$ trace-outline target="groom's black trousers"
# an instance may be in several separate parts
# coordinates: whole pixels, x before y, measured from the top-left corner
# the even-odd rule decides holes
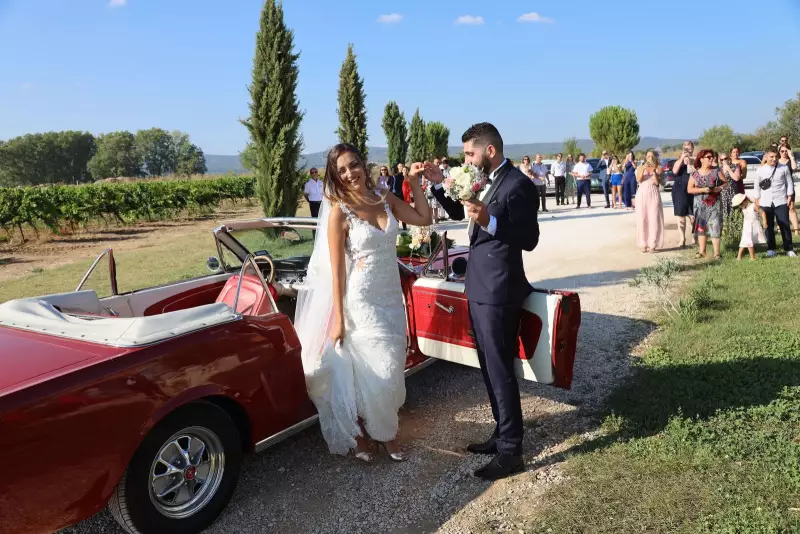
[[[518,383],[514,368],[514,363],[518,356],[518,337],[522,308],[496,305],[480,304],[469,301],[470,318],[478,349],[479,362],[490,400],[493,415],[496,422],[495,433],[498,453],[509,455],[522,455],[523,422]]]

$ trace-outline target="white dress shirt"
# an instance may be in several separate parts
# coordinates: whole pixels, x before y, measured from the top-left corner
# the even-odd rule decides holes
[[[549,172],[545,163],[534,163],[532,166],[532,171],[534,175],[533,181],[534,185],[540,186],[545,185],[545,180]]]
[[[323,199],[323,180],[319,179],[318,180],[310,179],[305,183],[304,189],[304,193],[308,198],[309,202],[321,202]]]
[[[757,168],[753,196],[754,199],[759,199],[759,204],[762,208],[767,207],[786,205],[789,197],[793,194],[794,190],[793,182],[787,166],[778,164],[777,168],[769,165],[764,165]],[[760,184],[762,180],[771,178],[771,187],[768,189],[761,189]]]
[[[551,166],[551,174],[556,177],[565,177],[567,170],[567,165],[563,158],[561,162],[555,161]]]
[[[574,165],[572,172],[576,179],[576,180],[580,180],[589,179],[589,177],[585,178],[577,175],[589,174],[590,175],[593,171],[592,165],[587,162],[579,162]]]

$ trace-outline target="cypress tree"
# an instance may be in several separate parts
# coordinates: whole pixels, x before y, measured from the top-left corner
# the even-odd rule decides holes
[[[421,162],[428,158],[428,146],[425,123],[420,115],[419,108],[417,108],[411,122],[409,131],[410,137],[410,153],[411,162]]]
[[[382,122],[382,126],[386,136],[388,148],[387,153],[388,162],[390,166],[400,163],[405,163],[408,152],[408,130],[405,118],[395,101],[391,101],[386,105]]]
[[[341,143],[349,143],[356,146],[366,160],[368,156],[367,137],[367,117],[365,103],[366,96],[364,91],[363,80],[359,75],[352,43],[348,45],[347,54],[340,71],[340,83],[338,91],[338,106],[339,126],[336,132]]]
[[[249,118],[242,121],[249,131],[258,192],[265,216],[295,216],[303,190],[305,176],[299,167],[299,158],[302,150],[303,140],[299,130],[303,115],[299,108],[296,92],[298,76],[297,60],[299,55],[294,52],[293,33],[284,23],[282,3],[275,0],[265,0],[260,19],[260,27],[256,35],[256,43],[252,73],[252,82],[249,89],[251,99]]]

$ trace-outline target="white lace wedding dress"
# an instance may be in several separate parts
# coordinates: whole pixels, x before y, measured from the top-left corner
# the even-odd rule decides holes
[[[309,388],[309,392],[319,412],[321,429],[332,453],[345,455],[356,446],[355,437],[361,432],[357,420],[360,415],[370,437],[378,441],[394,440],[398,430],[398,410],[405,401],[406,319],[396,255],[397,221],[384,201],[387,218],[386,229],[382,230],[359,218],[343,204],[338,205],[346,216],[349,224],[348,236],[345,243],[346,255],[346,288],[344,298],[345,335],[341,347],[335,350],[330,347],[323,353],[323,358],[328,358],[326,376],[330,386]]]

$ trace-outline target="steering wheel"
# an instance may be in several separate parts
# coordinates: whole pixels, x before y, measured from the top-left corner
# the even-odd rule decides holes
[[[265,277],[266,282],[271,285],[274,282],[276,271],[274,264],[271,258],[264,255],[254,256],[253,259],[256,264],[260,266],[261,261],[267,263],[270,268],[270,271],[268,277]]]

